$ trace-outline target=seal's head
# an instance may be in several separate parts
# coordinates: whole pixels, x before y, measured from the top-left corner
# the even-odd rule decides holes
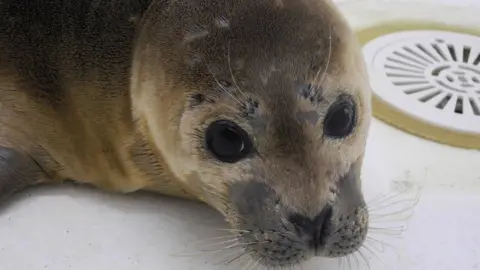
[[[347,255],[359,249],[367,234],[368,216],[361,188],[360,175],[370,117],[370,88],[359,48],[350,28],[329,0],[238,0],[234,1],[192,0],[178,0],[154,4],[142,19],[134,62],[132,95],[135,113],[156,146],[166,159],[172,172],[200,197],[224,214],[247,251],[262,264],[269,266],[290,266],[314,256],[334,257]]]

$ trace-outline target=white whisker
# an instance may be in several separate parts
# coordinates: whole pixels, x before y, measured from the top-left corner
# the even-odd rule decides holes
[[[227,89],[222,85],[214,74],[212,70],[208,64],[206,64],[207,68],[209,72],[212,76],[216,82],[219,87],[226,93],[232,97],[237,103],[241,105],[242,103]]]
[[[371,268],[368,258],[360,251],[362,250],[358,250],[358,252],[365,262],[365,263],[367,266],[369,270],[371,269]]]
[[[372,254],[380,263],[386,267],[387,270],[388,268],[383,261],[379,258],[377,254],[375,253],[370,249],[366,246],[364,244],[363,248]]]
[[[233,74],[233,72],[231,67],[231,63],[230,46],[230,40],[228,43],[228,58],[227,56],[228,61],[229,71],[234,84],[242,95],[247,99],[248,99],[247,95],[244,93],[238,84]]]
[[[330,60],[332,52],[332,42],[331,27],[329,27],[329,51],[327,61],[326,67],[323,74],[319,84],[320,86],[323,83],[326,76],[329,65],[330,64]]]

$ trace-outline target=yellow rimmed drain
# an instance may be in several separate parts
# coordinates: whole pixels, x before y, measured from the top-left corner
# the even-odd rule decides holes
[[[435,23],[395,21],[359,30],[356,33],[363,48],[366,63],[370,73],[373,91],[372,96],[373,116],[395,127],[414,135],[452,146],[474,149],[480,149],[480,30]]]

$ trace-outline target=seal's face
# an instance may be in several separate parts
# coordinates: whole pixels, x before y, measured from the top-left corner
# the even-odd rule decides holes
[[[330,3],[311,0],[256,1],[250,0],[232,1],[184,0],[162,7],[165,13],[146,16],[144,36],[146,41],[142,51],[142,78],[138,79],[142,93],[137,95],[138,108],[143,112],[150,132],[157,146],[167,158],[172,171],[203,199],[224,214],[247,251],[262,264],[269,266],[290,266],[314,256],[334,257],[347,255],[359,249],[367,234],[368,216],[361,189],[360,174],[370,116],[369,87],[361,56],[350,29]]]

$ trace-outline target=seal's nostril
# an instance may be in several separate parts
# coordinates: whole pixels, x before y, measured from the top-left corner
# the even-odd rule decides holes
[[[330,206],[326,206],[319,215],[315,217],[314,222],[316,228],[321,230],[323,228],[325,223],[332,217],[333,213],[332,207]]]
[[[295,214],[290,216],[289,220],[295,227],[297,234],[303,238],[303,236],[308,236],[309,242],[315,250],[317,250],[326,245],[326,237],[325,232],[328,227],[328,222],[332,217],[333,211],[331,206],[327,206],[322,210],[320,214],[316,216],[313,220],[305,216],[299,214]]]
[[[324,229],[324,224],[331,218],[332,214],[332,209],[329,205],[323,209],[321,213],[314,218],[313,220],[305,216],[299,214],[295,214],[290,217],[290,222],[296,227],[297,233],[301,233],[310,235],[316,239],[322,238],[320,237]]]
[[[322,211],[314,220],[315,227],[314,244],[316,250],[319,246],[323,246],[326,244],[325,241],[325,237],[324,233],[327,227],[328,221],[332,218],[333,212],[333,210],[331,206],[326,206]]]
[[[315,228],[313,221],[309,218],[305,216],[299,214],[295,214],[290,217],[290,222],[294,225],[297,232],[297,233],[302,234],[307,234],[309,235],[314,234]]]

